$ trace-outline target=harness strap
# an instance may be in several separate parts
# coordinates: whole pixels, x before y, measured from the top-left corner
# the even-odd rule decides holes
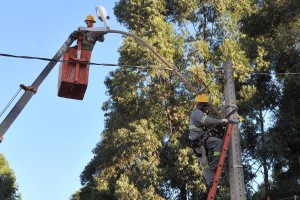
[[[190,140],[191,146],[191,147],[196,155],[198,157],[202,157],[202,154],[197,152],[195,149],[195,148],[199,148],[200,150],[201,146],[205,146],[204,145],[210,136],[211,135],[209,135],[205,133],[199,138],[194,140]]]
[[[204,144],[205,144],[210,136],[211,135],[208,135],[204,138],[203,143]]]
[[[82,42],[83,40],[83,36],[80,31],[79,34],[77,44],[78,44],[77,49],[77,54],[76,58],[79,59],[81,58]],[[76,62],[75,67],[75,83],[78,83],[79,79],[79,73],[80,67],[80,63]]]

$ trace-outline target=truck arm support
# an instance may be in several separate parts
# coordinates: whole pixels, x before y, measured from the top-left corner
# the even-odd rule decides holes
[[[3,137],[3,136],[14,121],[35,93],[34,91],[30,90],[25,90],[25,92],[6,117],[0,125],[0,142],[2,141]],[[71,45],[75,39],[75,38],[69,36],[65,43],[62,46],[47,65],[37,78],[33,83],[31,86],[32,87],[37,89],[39,86],[44,80],[48,75],[57,63],[62,56],[64,55],[67,50]]]

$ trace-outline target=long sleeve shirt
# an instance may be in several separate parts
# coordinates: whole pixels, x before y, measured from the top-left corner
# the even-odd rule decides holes
[[[192,140],[198,139],[201,138],[202,134],[204,134],[203,126],[206,126],[218,124],[222,124],[222,121],[219,119],[214,118],[207,115],[199,109],[194,109],[190,117],[189,131],[190,131],[189,135],[189,139]]]
[[[101,35],[97,33],[93,32],[88,32],[88,31],[84,33],[82,43],[82,49],[83,49],[87,50],[92,51],[96,42],[96,41],[103,42],[104,38],[103,35]],[[73,37],[77,39],[78,39],[78,34],[80,33],[76,30],[70,35]]]

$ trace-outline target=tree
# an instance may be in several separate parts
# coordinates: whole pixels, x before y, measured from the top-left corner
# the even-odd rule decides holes
[[[1,184],[0,191],[0,199],[7,200],[20,200],[22,199],[20,194],[18,192],[18,187],[16,183],[16,179],[14,173],[9,167],[8,163],[3,155],[3,154],[0,153],[0,186]]]
[[[195,199],[204,197],[207,190],[202,175],[202,169],[197,165],[197,160],[188,144],[188,131],[189,115],[193,105],[194,94],[184,86],[171,70],[162,68],[166,67],[159,61],[144,47],[131,38],[126,37],[119,50],[120,54],[119,64],[133,66],[132,68],[122,68],[110,73],[105,82],[110,99],[103,104],[103,109],[106,113],[105,129],[102,134],[102,139],[94,150],[95,156],[86,167],[81,176],[83,188],[74,195],[73,199],[143,199],[165,199],[169,198],[184,199],[188,197]],[[236,74],[237,81],[245,81],[249,73],[258,65],[262,65],[263,59],[261,54],[248,58],[242,42],[244,36],[239,30],[239,22],[241,17],[250,15],[253,9],[250,1],[197,1],[175,0],[171,1],[151,0],[121,0],[116,3],[115,11],[118,21],[135,34],[141,37],[169,62],[176,66],[176,70],[183,74],[193,86],[210,94],[211,99],[217,106],[221,106],[222,86],[217,77],[223,74],[219,71],[221,62],[231,60],[239,74]],[[227,200],[228,194],[218,194]]]
[[[264,100],[269,99],[271,104],[263,110],[270,109],[272,116],[271,120],[274,122],[265,133],[266,141],[263,146],[264,154],[255,154],[262,158],[268,158],[268,168],[273,170],[272,176],[273,182],[273,188],[269,188],[269,196],[279,198],[285,198],[287,194],[292,195],[299,192],[299,171],[295,169],[299,166],[299,147],[294,143],[299,140],[298,126],[299,120],[299,115],[293,111],[299,110],[299,93],[296,88],[300,85],[298,76],[292,75],[283,75],[278,73],[295,73],[299,72],[300,56],[299,45],[300,40],[299,33],[300,29],[299,26],[300,2],[291,0],[273,1],[264,0],[266,1],[258,1],[257,12],[243,20],[243,32],[249,36],[254,41],[265,49],[267,53],[264,58],[270,63],[268,72],[274,74],[271,79],[263,81],[270,86],[264,89],[262,87],[260,91],[264,96],[258,99]],[[277,84],[278,88],[272,93],[270,84]],[[267,187],[267,181],[264,186]],[[272,96],[269,94],[277,94]],[[268,192],[267,188],[264,189]]]

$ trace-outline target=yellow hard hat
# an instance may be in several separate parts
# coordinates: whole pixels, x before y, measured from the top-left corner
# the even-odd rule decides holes
[[[209,98],[207,94],[200,94],[196,96],[195,101],[197,103],[208,103],[209,102]]]
[[[91,14],[90,14],[86,17],[85,22],[88,21],[94,21],[92,22],[96,23],[94,16]]]

